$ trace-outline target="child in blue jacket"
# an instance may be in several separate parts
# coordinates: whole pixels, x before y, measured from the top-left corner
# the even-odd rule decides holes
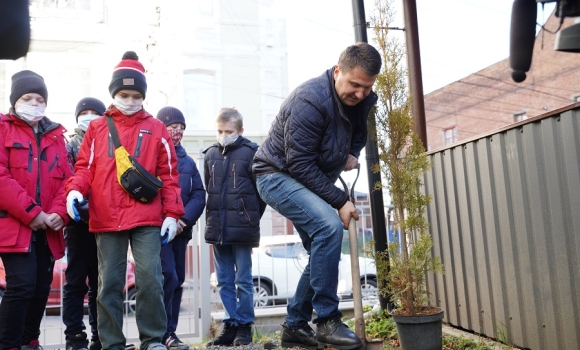
[[[185,279],[185,259],[188,242],[192,237],[192,229],[205,208],[205,192],[199,172],[193,159],[188,155],[181,142],[186,125],[184,115],[179,109],[169,106],[161,109],[157,114],[157,118],[164,122],[172,139],[178,159],[179,184],[181,188],[181,196],[186,214],[178,222],[178,233],[176,237],[161,248],[162,271],[164,278],[164,303],[167,316],[167,330],[163,340],[168,350],[186,350],[190,347],[178,338],[175,333],[177,327],[183,289],[182,285]]]

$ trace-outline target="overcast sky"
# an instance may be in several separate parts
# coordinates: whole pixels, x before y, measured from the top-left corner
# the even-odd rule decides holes
[[[417,0],[420,49],[424,90],[425,94],[442,87],[509,57],[509,41],[512,1],[506,0]],[[285,1],[281,5],[287,17],[287,26],[289,61],[289,76],[290,90],[306,80],[318,75],[336,63],[339,54],[347,46],[354,42],[354,35],[352,9],[352,0],[295,0]],[[404,28],[402,2],[397,0],[393,2],[399,19],[391,26]],[[547,19],[554,5],[548,4],[544,15],[539,4],[538,19],[541,23]],[[368,22],[374,7],[374,0],[365,0],[365,11]],[[404,32],[390,32],[404,39]],[[372,30],[368,30],[368,34],[371,41]]]

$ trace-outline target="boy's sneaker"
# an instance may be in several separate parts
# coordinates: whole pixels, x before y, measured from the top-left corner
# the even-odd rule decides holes
[[[162,344],[158,342],[153,342],[148,345],[147,350],[166,350],[166,347]]]
[[[88,350],[102,350],[102,345],[100,341],[100,339],[95,339],[97,340],[92,340],[89,346]]]
[[[247,345],[252,343],[252,328],[251,324],[246,324],[248,325],[239,325],[238,328],[235,339],[234,340],[234,346],[238,346]]]
[[[206,346],[216,346],[220,345],[225,346],[229,346],[233,345],[234,339],[236,338],[238,327],[234,326],[224,323],[221,333],[212,341],[208,342]]]
[[[136,346],[133,344],[128,344],[125,346],[125,350],[136,350]]]
[[[173,333],[167,337],[163,342],[168,350],[187,350],[190,348],[189,345],[183,342]]]
[[[28,344],[27,345],[25,344],[21,345],[21,350],[44,350],[40,344],[38,339],[34,340],[33,340]]]
[[[66,350],[88,350],[88,341],[86,338],[86,334],[82,333],[78,333],[80,334],[70,335],[67,336],[66,345]]]

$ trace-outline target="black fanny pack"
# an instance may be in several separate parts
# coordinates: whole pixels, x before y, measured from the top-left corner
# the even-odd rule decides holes
[[[115,148],[115,156],[117,171],[117,178],[120,185],[130,196],[143,203],[149,203],[156,197],[163,184],[161,180],[150,173],[133,158],[120,143],[117,131],[111,116],[106,116],[107,122]]]

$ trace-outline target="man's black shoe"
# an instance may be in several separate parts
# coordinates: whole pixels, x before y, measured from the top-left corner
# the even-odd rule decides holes
[[[319,346],[318,342],[316,338],[316,334],[312,328],[308,325],[302,328],[290,329],[286,323],[282,324],[283,329],[281,337],[281,347],[292,348],[296,346],[311,349],[320,349],[324,346]]]
[[[229,325],[230,324],[225,323],[220,334],[212,341],[208,342],[206,346],[229,346],[233,345],[234,339],[236,338],[238,327]]]
[[[252,328],[251,324],[244,325],[240,324],[238,327],[237,331],[236,336],[233,342],[234,346],[238,346],[247,345],[252,343]]]
[[[354,349],[362,346],[362,342],[355,333],[348,328],[339,318],[333,318],[317,323],[317,329],[316,336],[318,343],[322,346],[345,350]]]

